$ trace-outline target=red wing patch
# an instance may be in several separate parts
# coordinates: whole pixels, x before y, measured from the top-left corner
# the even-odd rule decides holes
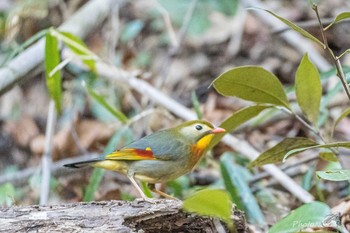
[[[148,147],[145,150],[141,149],[127,148],[115,151],[105,157],[105,159],[116,160],[154,160],[156,159],[153,154],[152,150]]]

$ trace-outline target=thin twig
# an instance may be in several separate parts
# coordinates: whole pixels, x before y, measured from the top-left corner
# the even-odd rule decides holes
[[[46,129],[45,142],[44,153],[42,159],[42,177],[41,181],[40,200],[40,205],[44,205],[47,204],[48,199],[49,195],[49,191],[51,172],[52,150],[52,141],[54,133],[54,130],[56,122],[56,113],[55,104],[53,100],[51,100],[49,104],[48,116],[47,121]]]
[[[326,32],[322,25],[321,19],[319,14],[317,5],[315,3],[312,8],[315,12],[318,20],[321,33],[324,45],[325,45],[324,48],[332,59],[336,67],[337,72],[337,76],[338,76],[342,84],[348,98],[350,101],[350,90],[344,73],[340,62],[339,58],[335,56],[333,52],[330,48],[327,39],[325,32],[326,34]]]

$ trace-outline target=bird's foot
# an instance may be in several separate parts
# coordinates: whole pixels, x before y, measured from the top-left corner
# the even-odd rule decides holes
[[[157,202],[157,200],[152,198],[144,197],[140,197],[142,198],[138,198],[135,200],[139,203],[142,202],[146,202],[152,204],[156,204]]]

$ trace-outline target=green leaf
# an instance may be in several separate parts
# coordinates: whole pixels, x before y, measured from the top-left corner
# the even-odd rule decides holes
[[[246,212],[248,218],[250,223],[261,225],[265,225],[265,221],[264,216],[249,186],[248,182],[245,178],[243,174],[245,168],[234,163],[233,162],[233,158],[230,153],[226,153],[220,157],[220,163],[222,176],[225,184],[226,189],[229,193],[233,202],[237,205],[237,208]]]
[[[61,34],[67,38],[69,39],[65,40],[64,40],[66,45],[70,48],[70,50],[74,52],[76,54],[81,57],[83,62],[92,72],[96,72],[96,68],[95,64],[96,56],[93,52],[90,51],[86,45],[81,39],[74,35],[68,32],[60,32]],[[77,44],[81,46],[76,46]],[[73,41],[74,43],[71,42]],[[85,49],[80,49],[83,48]]]
[[[307,138],[298,137],[296,138],[286,138],[278,144],[262,153],[257,159],[251,162],[249,166],[253,167],[256,166],[261,166],[267,164],[282,162],[286,154],[292,150],[314,146],[319,144],[314,142]]]
[[[307,54],[305,54],[302,59],[296,73],[295,84],[296,82],[296,91],[297,101],[300,107],[310,121],[315,125],[317,125],[317,121],[319,116],[320,108],[320,103],[322,95],[322,88],[321,84],[320,75],[316,67],[309,59]]]
[[[83,81],[83,86],[86,87],[87,90],[90,96],[112,114],[119,120],[123,123],[127,123],[128,119],[123,113],[109,104],[106,101],[104,96],[100,95],[94,91],[91,87],[84,82]]]
[[[211,141],[209,146],[207,147],[210,149],[214,147],[224,136],[225,134],[230,132],[232,131],[247,121],[258,115],[264,110],[268,108],[272,108],[274,106],[260,105],[253,105],[255,106],[251,106],[241,109],[234,113],[229,117],[222,123],[221,123],[220,127],[225,129],[227,133],[223,134],[219,134],[215,135]]]
[[[264,69],[260,67],[254,66],[241,66],[243,67],[234,68],[225,72],[213,81],[213,84],[216,90],[221,94],[227,96],[233,96],[258,103],[263,103],[286,107],[288,109],[290,109],[288,100],[282,85],[276,76]]]
[[[13,203],[14,198],[15,194],[15,187],[10,183],[6,183],[1,185],[0,186],[0,207],[4,205],[9,206],[11,206]]]
[[[283,161],[287,159],[290,156],[301,152],[309,149],[324,148],[337,148],[339,147],[350,148],[350,142],[337,142],[333,143],[323,144],[318,144],[314,145],[296,148],[292,149],[286,153],[283,159]]]
[[[350,170],[340,169],[333,169],[335,170],[317,171],[316,170],[316,174],[318,178],[321,178],[325,180],[336,181],[341,181],[350,180]]]
[[[333,127],[332,126],[332,130],[331,134],[333,137],[334,131],[340,121],[350,114],[350,107],[348,108],[342,112],[342,113],[336,120]]]
[[[321,159],[331,162],[339,162],[339,161],[337,157],[334,153],[326,151],[322,151],[324,152],[320,152],[319,155]]]
[[[186,199],[183,203],[183,209],[189,212],[193,212],[202,215],[207,216],[216,217],[223,220],[228,224],[232,224],[230,219],[232,207],[232,204],[228,193],[222,190],[205,189],[197,192],[191,196]]]
[[[343,12],[339,14],[338,14],[332,23],[330,23],[327,27],[326,26],[324,30],[327,30],[328,29],[333,25],[343,20],[350,18],[350,12]]]
[[[51,35],[51,30],[46,34],[45,55],[45,62],[46,82],[50,96],[53,100],[55,103],[55,105],[57,112],[61,113],[61,100],[62,96],[61,81],[62,83],[61,77],[61,73],[60,69],[57,69],[57,70],[53,72],[54,69],[59,65],[60,61],[60,56],[58,42],[56,38]]]
[[[279,221],[269,229],[268,233],[292,233],[301,231],[303,229],[313,227],[322,227],[322,223],[331,212],[330,208],[324,203],[315,201],[307,204],[305,204],[298,208],[294,210],[288,215],[286,217]]]
[[[278,15],[271,11],[265,9],[259,8],[253,8],[251,9],[256,9],[263,10],[269,13],[284,23],[292,29],[304,36],[320,45],[320,46],[324,47],[324,44],[319,40],[308,32],[303,29],[290,21]]]

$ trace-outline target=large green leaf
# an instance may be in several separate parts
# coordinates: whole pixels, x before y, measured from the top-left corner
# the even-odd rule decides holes
[[[248,183],[243,174],[245,168],[242,167],[234,163],[231,153],[225,153],[220,159],[221,171],[225,185],[226,189],[230,194],[232,201],[236,204],[238,208],[245,211],[250,222],[254,224],[263,225],[265,224],[264,216],[250,188]]]
[[[330,208],[325,204],[317,201],[306,204],[302,205],[302,206],[292,211],[291,213],[271,227],[268,232],[271,233],[291,233],[298,232],[306,228],[313,227],[323,227],[322,223],[324,222],[326,218],[331,212]]]
[[[296,91],[297,101],[300,107],[310,121],[315,125],[317,125],[317,121],[319,116],[320,108],[320,103],[322,95],[322,88],[321,84],[320,75],[316,67],[309,59],[307,54],[305,54],[302,59],[296,73],[295,84],[296,82]]]
[[[286,153],[283,159],[283,161],[287,159],[290,156],[298,153],[309,149],[324,148],[329,148],[327,149],[334,148],[342,147],[345,148],[350,148],[350,142],[337,142],[333,143],[323,144],[318,144],[309,146],[305,146],[297,148],[292,149]]]
[[[229,117],[222,123],[221,123],[220,127],[225,129],[227,133],[231,132],[239,126],[261,113],[265,109],[273,107],[274,106],[260,105],[253,105],[255,106],[251,106],[241,109],[234,113]],[[219,134],[215,135],[210,144],[208,147],[210,149],[213,147],[223,138],[225,134]]]
[[[202,215],[216,217],[223,220],[230,225],[232,224],[230,219],[232,211],[232,203],[229,196],[227,192],[220,190],[205,189],[197,192],[191,196],[186,199],[183,203],[184,210]]]
[[[324,44],[319,40],[308,32],[303,29],[290,21],[278,15],[271,11],[265,9],[257,8],[253,8],[251,9],[256,9],[263,10],[269,13],[284,23],[292,29],[296,31],[302,35],[315,42],[321,46],[324,47]]]
[[[333,25],[343,20],[350,18],[350,12],[341,12],[343,13],[338,14],[332,23],[331,23],[323,30],[327,30],[328,29]]]
[[[287,97],[285,93],[282,85],[276,76],[264,69],[260,67],[254,66],[241,66],[243,67],[234,68],[227,71],[222,74],[214,80],[213,84],[216,90],[221,94],[227,96],[233,96],[258,103],[263,103],[276,105],[285,107],[289,109],[289,103]]]
[[[258,158],[250,163],[250,166],[261,166],[267,164],[282,162],[286,154],[292,150],[297,149],[309,147],[313,146],[318,145],[317,143],[307,138],[298,137],[296,138],[286,138],[278,144],[262,153]]]
[[[316,175],[320,178],[327,180],[334,181],[341,181],[350,180],[350,170],[342,169],[333,169],[335,170],[318,171],[317,170]]]
[[[51,34],[51,30],[48,30],[50,31],[46,34],[45,55],[45,64],[46,82],[49,92],[49,93],[51,97],[55,103],[55,105],[57,112],[60,112],[61,110],[62,87],[61,86],[61,73],[60,69],[53,70],[59,65],[60,61],[60,56],[58,42],[56,38]]]

